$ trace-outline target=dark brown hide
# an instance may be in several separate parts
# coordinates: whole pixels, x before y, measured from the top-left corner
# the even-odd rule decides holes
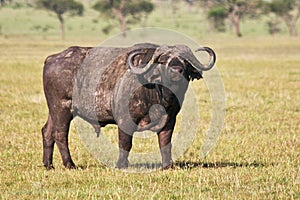
[[[58,146],[65,168],[75,168],[68,147],[68,135],[70,123],[74,116],[79,116],[94,126],[96,132],[100,133],[100,128],[108,124],[117,124],[119,137],[119,156],[116,166],[118,168],[128,168],[128,156],[132,146],[132,136],[135,131],[150,130],[157,132],[162,158],[162,168],[168,168],[172,164],[171,151],[171,139],[176,120],[176,116],[180,110],[190,80],[202,78],[202,68],[205,70],[213,65],[215,61],[215,55],[211,49],[207,50],[211,57],[210,64],[202,65],[196,58],[188,47],[183,45],[169,46],[160,46],[153,44],[138,44],[131,47],[125,48],[101,47],[71,47],[60,53],[47,57],[44,66],[43,78],[44,90],[49,110],[48,120],[42,129],[43,141],[43,165],[48,169],[52,168],[54,142]],[[148,66],[144,71],[136,68]]]

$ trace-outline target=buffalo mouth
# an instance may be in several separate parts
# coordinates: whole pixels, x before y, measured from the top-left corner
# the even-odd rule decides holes
[[[184,68],[183,67],[178,65],[174,65],[174,66],[169,67],[169,76],[172,81],[178,81],[182,79],[183,77],[184,72]]]

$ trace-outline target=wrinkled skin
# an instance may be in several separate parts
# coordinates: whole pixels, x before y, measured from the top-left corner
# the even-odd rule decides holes
[[[92,93],[83,85],[84,81],[88,81],[90,77],[84,73],[84,67],[83,63],[87,57],[98,51],[98,49],[89,47],[71,47],[60,53],[47,57],[44,64],[43,79],[44,90],[49,110],[48,120],[42,129],[43,143],[43,164],[48,169],[53,168],[53,157],[54,143],[56,143],[62,158],[63,164],[66,168],[74,168],[75,165],[71,157],[68,145],[68,135],[70,123],[75,116],[79,116],[94,126],[95,132],[99,134],[101,128],[108,124],[115,124],[118,126],[119,148],[119,157],[115,167],[120,168],[127,168],[129,153],[132,147],[132,136],[135,131],[150,130],[157,132],[162,159],[162,165],[165,170],[172,166],[171,149],[171,139],[176,121],[176,116],[180,110],[188,84],[190,80],[202,78],[202,71],[195,69],[192,62],[188,61],[174,53],[173,49],[165,47],[160,50],[160,46],[149,44],[139,44],[132,47],[124,48],[108,49],[113,52],[119,52],[117,57],[109,62],[108,66],[102,66],[101,62],[106,60],[106,55],[96,55],[101,57],[97,68],[90,67],[96,73],[99,68],[105,67],[102,74],[96,81],[96,93]],[[129,54],[137,49],[143,52],[136,55],[131,60],[133,65],[141,65],[153,62],[147,73],[137,74],[133,73],[129,70],[127,60]],[[147,84],[143,84],[132,92],[131,90],[136,84],[146,80]],[[78,97],[81,101],[74,99],[74,92],[83,95]],[[95,105],[88,107],[91,97]],[[125,107],[122,103],[128,101],[130,107]],[[125,115],[128,108],[130,116]],[[215,56],[212,62],[215,63]],[[158,103],[161,106],[155,107]],[[128,93],[131,94],[128,99]],[[155,57],[157,53],[159,56]]]

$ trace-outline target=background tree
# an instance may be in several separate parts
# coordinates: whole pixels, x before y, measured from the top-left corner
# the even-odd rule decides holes
[[[288,28],[291,36],[297,36],[297,22],[300,17],[300,0],[273,0],[268,4],[271,12],[278,16],[284,21]]]
[[[148,0],[99,0],[92,8],[96,10],[108,17],[117,18],[119,22],[121,31],[123,36],[125,37],[126,35],[127,25],[129,21],[129,20],[136,21],[140,21],[142,17],[141,18],[141,14],[148,14],[152,12],[154,8],[154,4],[150,3],[152,2]]]
[[[202,6],[203,6],[204,10],[207,10],[208,16],[210,18],[214,18],[218,23],[222,23],[225,22],[221,20],[221,16],[225,16],[229,19],[233,26],[235,34],[239,37],[243,36],[240,30],[240,22],[243,17],[248,16],[257,16],[261,13],[261,9],[263,5],[264,5],[262,0],[250,0],[252,1],[246,0],[200,0]]]
[[[13,0],[0,0],[0,6],[5,6],[3,5],[8,3],[10,6],[13,2]]]
[[[67,12],[71,13],[73,15],[82,15],[84,10],[84,8],[83,4],[80,3],[73,0],[38,0],[37,3],[38,7],[43,8],[47,10],[49,10],[55,13],[57,16],[59,20],[61,27],[61,36],[63,40],[65,38],[65,34],[64,21],[63,14],[65,14]]]
[[[276,34],[281,32],[280,23],[279,19],[275,16],[271,16],[267,21],[266,23],[267,23],[269,33],[273,36]]]
[[[172,11],[172,16],[175,26],[178,27],[179,25],[179,23],[177,19],[178,18],[177,16],[177,12],[179,9],[180,4],[179,6],[179,4],[180,0],[169,0],[170,7]]]
[[[226,9],[224,7],[220,6],[215,6],[208,10],[208,16],[207,16],[210,21],[210,23],[212,26],[212,28],[220,32],[224,32],[226,30],[225,23],[225,19],[226,19],[228,14]]]

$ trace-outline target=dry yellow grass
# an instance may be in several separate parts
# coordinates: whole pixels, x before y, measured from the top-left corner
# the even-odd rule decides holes
[[[177,199],[300,199],[300,56],[300,38],[291,39],[283,37],[273,38],[257,38],[228,39],[217,38],[199,41],[215,48],[218,56],[217,65],[221,74],[226,89],[227,105],[225,126],[215,148],[205,159],[199,159],[201,129],[196,140],[184,156],[178,159],[175,170],[136,174],[126,173],[103,167],[88,152],[73,129],[70,135],[70,143],[72,155],[79,169],[73,170],[65,170],[62,166],[59,154],[55,149],[54,163],[56,170],[46,171],[42,165],[42,142],[40,130],[47,118],[47,109],[42,90],[42,64],[45,56],[61,50],[73,42],[30,40],[28,38],[0,39],[0,146],[0,191],[2,199],[109,199]],[[90,45],[90,42],[78,41],[83,45]]]

